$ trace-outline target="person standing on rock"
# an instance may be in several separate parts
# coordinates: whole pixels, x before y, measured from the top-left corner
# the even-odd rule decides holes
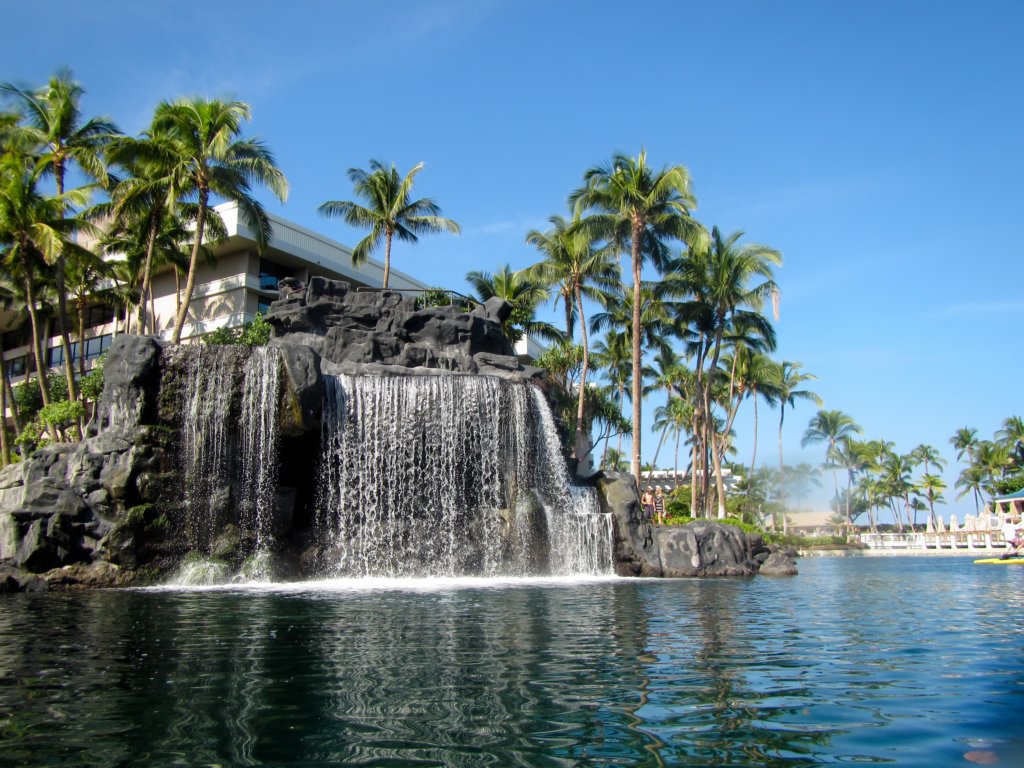
[[[641,503],[643,520],[647,522],[651,521],[653,517],[655,502],[655,498],[652,486],[647,486],[644,493],[641,497]]]
[[[658,485],[655,489],[653,502],[655,518],[655,523],[660,526],[665,524],[666,497],[664,495],[662,486]]]

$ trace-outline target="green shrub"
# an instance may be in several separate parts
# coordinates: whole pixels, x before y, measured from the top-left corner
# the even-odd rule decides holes
[[[250,348],[264,346],[269,342],[271,335],[271,327],[262,314],[257,314],[253,321],[245,325],[242,329],[239,338],[239,343]]]
[[[96,361],[92,369],[83,377],[79,380],[79,386],[83,397],[96,403],[101,398],[104,382],[104,368],[106,353],[103,353]]]
[[[13,385],[14,400],[18,408],[19,416],[23,423],[27,423],[36,417],[42,406],[42,399],[37,377],[26,381]],[[57,370],[48,372],[47,379],[48,393],[51,404],[68,400],[67,383],[66,378],[63,372]]]
[[[38,418],[43,427],[53,426],[60,431],[64,431],[69,427],[77,424],[80,419],[84,418],[85,412],[83,404],[78,401],[63,401],[52,402],[39,411]]]
[[[252,348],[266,345],[269,341],[271,334],[271,327],[262,314],[257,314],[253,320],[239,328],[222,327],[202,336],[201,341],[208,346],[229,345],[240,345]]]
[[[202,336],[202,343],[208,346],[235,345],[240,343],[241,330],[227,327],[222,327]]]

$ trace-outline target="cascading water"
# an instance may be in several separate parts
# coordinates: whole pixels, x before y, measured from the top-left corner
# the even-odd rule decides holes
[[[600,513],[594,491],[570,487],[551,413],[541,393],[530,384],[482,376],[349,376],[325,377],[325,385],[317,525],[322,538],[323,568],[332,575],[368,576],[594,574],[611,572],[612,542],[610,517]]]
[[[181,430],[181,453],[185,487],[186,533],[193,548],[207,549],[221,524],[229,490],[232,450],[229,430],[232,395],[234,388],[232,360],[217,349],[198,347],[187,351],[185,400]]]
[[[281,381],[279,352],[272,348],[254,348],[241,366],[239,349],[219,347],[192,347],[187,351],[185,399],[181,429],[187,534],[193,548],[207,551],[215,535],[229,519],[240,522],[256,535],[257,552],[268,545],[277,485],[278,409]],[[239,369],[241,373],[240,399],[238,381]]]
[[[279,440],[278,417],[281,382],[279,351],[270,347],[254,348],[246,363],[239,424],[241,437],[240,454],[239,512],[257,534],[257,550],[262,551],[268,546],[277,487],[278,452]]]

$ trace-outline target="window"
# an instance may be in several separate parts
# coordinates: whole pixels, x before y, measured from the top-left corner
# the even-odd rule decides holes
[[[64,363],[64,354],[62,345],[49,348],[47,355],[47,365],[51,367],[61,367]],[[71,362],[74,363],[78,358],[78,342],[71,343]]]
[[[18,329],[3,333],[3,344],[5,349],[12,349],[20,346],[24,346],[31,343],[31,330],[28,324]]]
[[[85,345],[85,359],[90,360],[98,358],[109,348],[112,341],[112,334],[105,334],[103,335],[86,340]]]
[[[29,361],[28,355],[23,355],[7,361],[7,370],[8,378],[12,378],[24,375],[26,371]]]
[[[292,276],[292,270],[274,263],[265,259],[261,259],[260,264],[260,272],[259,277],[261,290],[269,290],[276,291],[278,282],[281,279]]]
[[[114,317],[114,312],[113,307],[103,304],[90,307],[85,310],[84,317],[85,327],[91,327],[113,322]]]

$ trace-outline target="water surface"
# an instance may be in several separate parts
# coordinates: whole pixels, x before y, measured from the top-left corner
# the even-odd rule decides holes
[[[0,766],[456,765],[461,766],[681,765],[798,766],[840,762],[891,763],[902,766],[1024,764],[1024,567],[975,566],[963,558],[802,559],[800,576],[790,579],[644,581],[608,579],[405,582],[343,582],[237,589],[116,591],[9,596],[0,601]]]

